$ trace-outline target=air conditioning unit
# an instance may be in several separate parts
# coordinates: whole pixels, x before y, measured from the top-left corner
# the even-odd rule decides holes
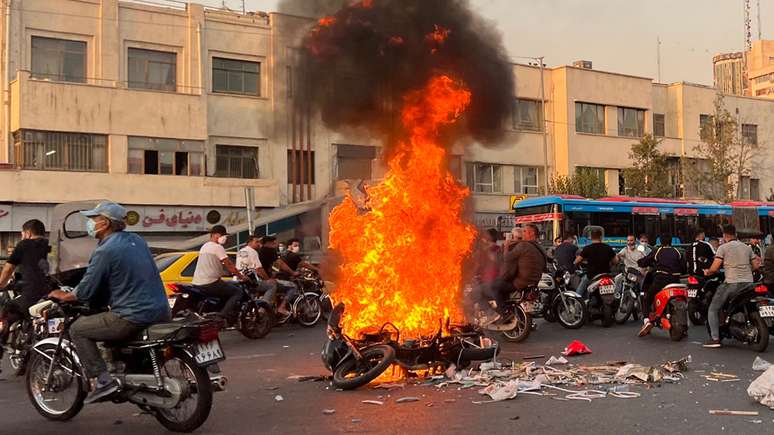
[[[591,61],[583,60],[580,60],[573,62],[573,66],[579,68],[592,70],[592,63]]]

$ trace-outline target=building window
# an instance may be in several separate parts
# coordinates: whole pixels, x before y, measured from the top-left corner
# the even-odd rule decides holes
[[[103,135],[27,130],[21,130],[15,134],[15,146],[18,166],[28,169],[86,172],[107,172],[107,137]]]
[[[256,62],[212,57],[213,79],[213,92],[231,93],[256,96],[260,96],[260,63]]]
[[[355,179],[372,180],[372,163],[378,153],[376,147],[338,144],[336,145],[337,151],[337,180]]]
[[[580,167],[576,167],[576,174],[581,175],[591,175],[598,179],[599,183],[602,185],[606,185],[605,178],[605,168],[584,167]]]
[[[514,130],[543,131],[543,110],[541,101],[522,99],[518,98],[514,100],[514,104],[512,116],[512,126]]]
[[[216,171],[215,175],[218,177],[235,178],[252,179],[258,178],[259,174],[258,159],[258,149],[254,147],[238,146],[216,145]]]
[[[760,189],[760,180],[755,178],[751,178],[750,181],[750,199],[752,200],[759,201],[761,200]]]
[[[183,140],[141,137],[128,137],[128,172],[132,174],[195,176],[204,176],[204,142]]]
[[[641,138],[644,133],[644,117],[645,111],[640,109],[625,108],[619,107],[618,110],[618,136],[633,137]]]
[[[176,53],[152,50],[133,48],[128,48],[128,84],[129,88],[143,89],[149,89],[176,92]]]
[[[467,163],[466,167],[467,181],[467,185],[473,192],[484,193],[502,193],[501,180],[502,165],[483,163]]]
[[[603,105],[575,102],[575,112],[576,132],[599,134],[604,134],[605,130],[605,106]]]
[[[315,172],[315,151],[308,152],[300,150],[295,150],[295,158],[293,158],[294,150],[288,150],[287,157],[287,170],[288,184],[294,184],[298,185],[307,184],[315,184],[316,175]],[[292,178],[295,174],[295,180]]]
[[[700,128],[699,132],[700,136],[700,139],[704,141],[708,140],[710,138],[711,132],[710,128],[712,123],[712,116],[705,114],[700,114],[700,120],[699,118]]]
[[[746,144],[754,145],[758,145],[757,125],[751,124],[742,124],[741,127],[742,138]]]
[[[33,78],[82,83],[86,82],[86,42],[33,36],[31,42],[32,48],[31,52],[32,70],[31,74]]]
[[[656,137],[665,137],[665,115],[663,114],[653,113],[653,135]]]
[[[514,193],[531,194],[539,194],[539,169],[536,167],[518,167],[514,167]]]

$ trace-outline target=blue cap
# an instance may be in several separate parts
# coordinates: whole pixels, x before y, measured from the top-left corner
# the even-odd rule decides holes
[[[128,211],[122,206],[116,203],[109,201],[102,201],[92,210],[81,211],[80,214],[89,218],[98,216],[102,216],[114,221],[121,221],[125,220]]]

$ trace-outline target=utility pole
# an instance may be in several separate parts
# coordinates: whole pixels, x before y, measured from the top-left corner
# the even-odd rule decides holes
[[[661,37],[657,36],[657,74],[658,82],[661,83],[661,56],[660,49],[661,43],[660,38]]]
[[[757,32],[758,40],[762,40],[762,34],[761,17],[761,13],[760,0],[757,0]]]
[[[542,56],[537,58],[540,68],[540,77],[541,99],[541,106],[543,122],[542,128],[543,138],[544,168],[544,194],[548,196],[548,155],[547,132],[547,123],[545,113],[546,113],[545,104],[544,72],[544,57]]]
[[[743,4],[744,6],[744,42],[745,50],[747,51],[751,50],[751,40],[752,36],[751,29],[751,11],[750,0],[744,0]]]

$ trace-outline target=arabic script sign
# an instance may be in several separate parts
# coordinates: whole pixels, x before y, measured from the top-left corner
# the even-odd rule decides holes
[[[218,209],[198,207],[149,207],[131,207],[127,214],[127,223],[130,230],[141,232],[195,232],[206,231],[211,225],[220,224],[229,227],[245,223],[247,218],[244,210],[232,209]]]

